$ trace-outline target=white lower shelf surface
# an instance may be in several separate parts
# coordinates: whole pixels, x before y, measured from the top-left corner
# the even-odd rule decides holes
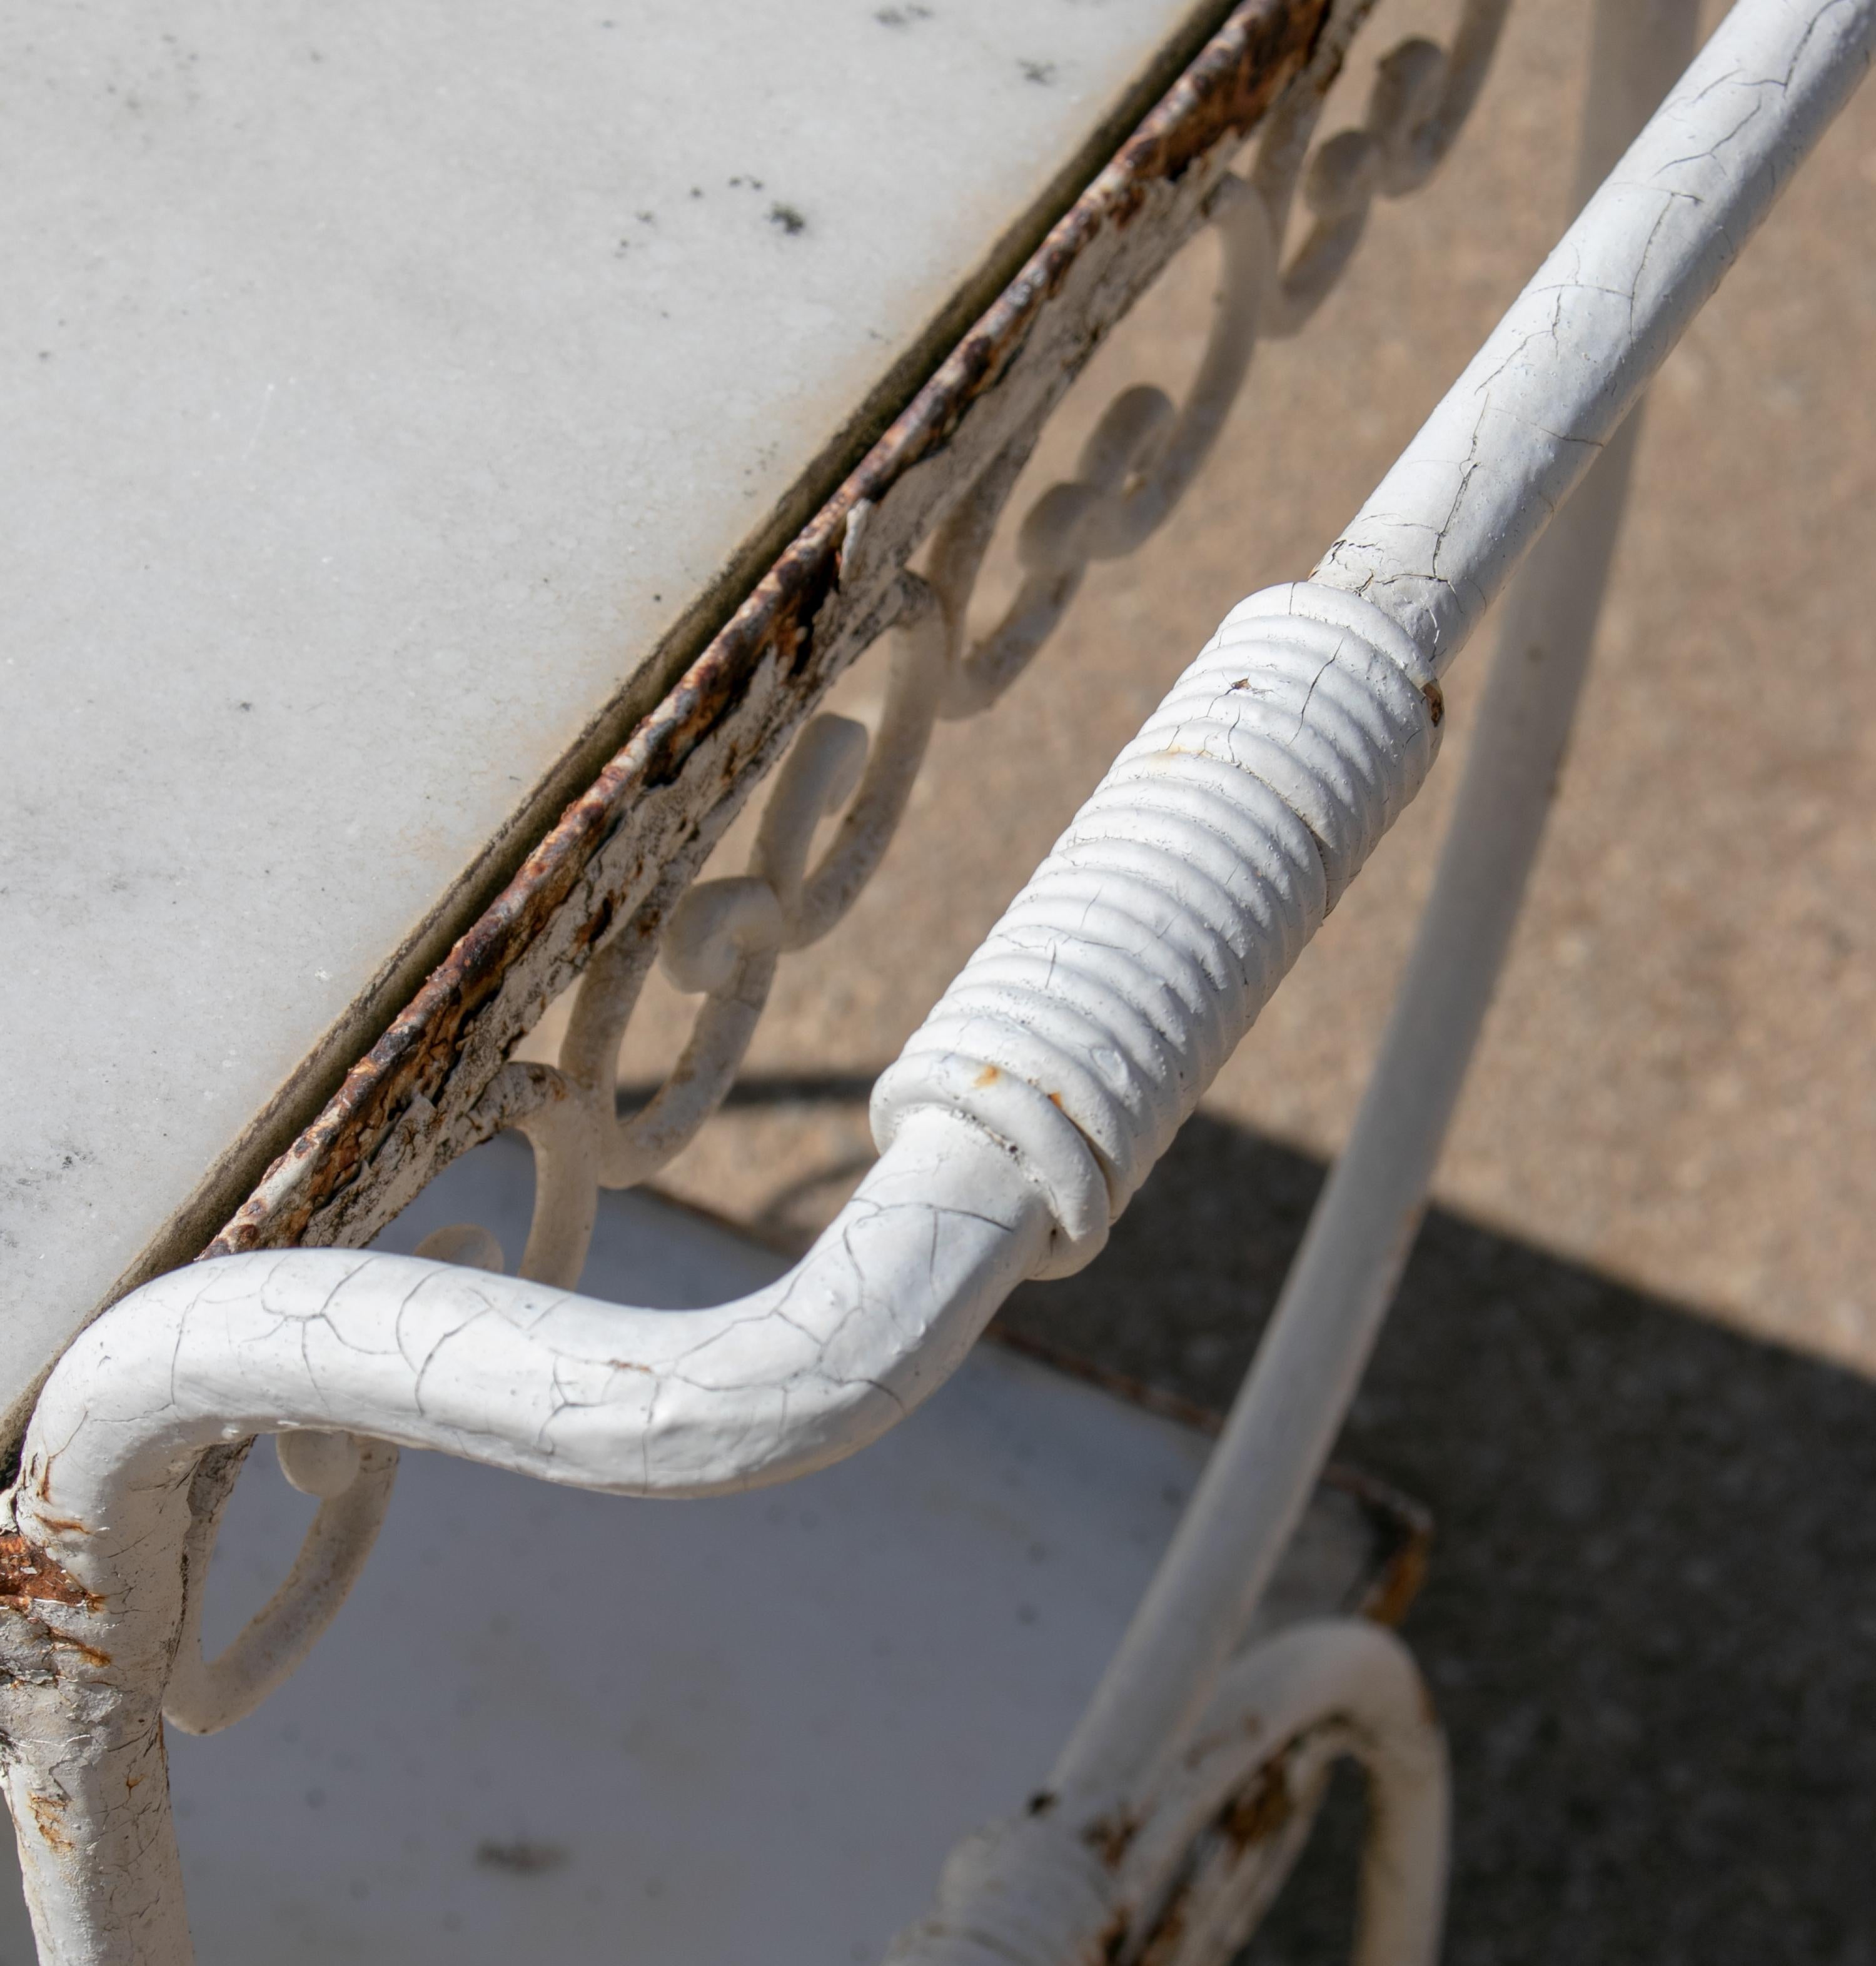
[[[986,1346],[921,1411],[856,1459],[785,1487],[701,1503],[632,1501],[558,1489],[434,1455],[406,1454],[382,1539],[363,1579],[308,1665],[256,1714],[217,1737],[169,1736],[172,1781],[194,1929],[202,1966],[622,1962],[629,1966],[810,1966],[870,1961],[926,1906],[946,1852],[974,1824],[1017,1810],[1042,1780],[1122,1632],[1205,1458],[1202,1436],[1030,1362]],[[771,1254],[653,1198],[608,1197],[587,1289],[675,1307],[738,1295],[784,1266]],[[311,1504],[288,1488],[263,1441],[237,1489],[211,1576],[211,1651],[264,1601],[286,1568]],[[445,1220],[480,1220],[518,1252],[525,1226],[526,1161],[499,1141],[451,1169],[385,1239],[403,1249]],[[1348,1528],[1317,1552],[1328,1596],[1340,1597],[1364,1554]],[[0,1891],[0,1963],[34,1957],[16,1882]]]

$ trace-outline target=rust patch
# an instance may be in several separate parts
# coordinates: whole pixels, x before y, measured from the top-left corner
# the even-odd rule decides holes
[[[1359,1610],[1362,1616],[1375,1622],[1390,1626],[1399,1626],[1422,1587],[1427,1572],[1430,1536],[1423,1534],[1405,1539],[1364,1599]]]
[[[1295,1809],[1281,1758],[1265,1766],[1256,1784],[1233,1801],[1220,1820],[1220,1829],[1236,1852],[1242,1853],[1275,1835],[1291,1818]]]
[[[1130,1819],[1123,1818],[1098,1819],[1081,1832],[1083,1842],[1097,1855],[1101,1862],[1111,1871],[1117,1868],[1137,1833],[1139,1825]]]
[[[1123,1957],[1129,1934],[1131,1920],[1123,1906],[1114,1910],[1083,1957],[1104,1962],[1104,1966],[1112,1966]]]
[[[1252,5],[1239,8],[1195,60],[1110,169],[1126,176],[1125,189],[1117,189],[1129,214],[1136,208],[1146,184],[1156,179],[1176,181],[1193,163],[1225,140],[1248,137],[1270,107],[1281,82],[1300,70],[1328,13],[1326,5],[1305,7]]]
[[[73,1841],[61,1819],[69,1800],[64,1795],[50,1795],[36,1791],[28,1796],[28,1807],[40,1839],[49,1847],[63,1854],[73,1848]]]
[[[1355,1609],[1357,1615],[1390,1627],[1399,1625],[1417,1597],[1427,1574],[1433,1534],[1433,1517],[1426,1508],[1391,1484],[1345,1464],[1331,1464],[1324,1471],[1323,1483],[1352,1496],[1362,1504],[1383,1545],[1381,1568]]]
[[[800,676],[812,658],[814,614],[836,585],[849,517],[862,501],[878,501],[917,462],[945,447],[970,408],[994,388],[1088,247],[1135,216],[1154,185],[1173,181],[1223,142],[1247,134],[1307,60],[1326,14],[1328,0],[1245,0],[833,495],[794,540],[721,631],[561,819],[254,1191],[202,1253],[209,1257],[298,1242],[321,1208],[357,1179],[372,1156],[419,1099],[438,1104],[476,1018],[493,1002],[508,975],[572,900],[590,864],[645,793],[675,783],[701,745],[743,698],[762,663],[772,658],[785,676]],[[616,893],[582,897],[572,943],[582,952],[604,936],[620,901]]]
[[[46,1528],[56,1533],[88,1536],[93,1533],[89,1525],[76,1519],[68,1519],[47,1515],[40,1512],[37,1519]]]
[[[1437,682],[1430,681],[1423,686],[1421,693],[1428,706],[1431,722],[1436,728],[1443,722],[1444,710],[1443,693]]]
[[[1276,1835],[1294,1815],[1295,1803],[1289,1787],[1285,1761],[1280,1757],[1262,1768],[1254,1784],[1231,1800],[1215,1820],[1214,1827],[1229,1847],[1233,1859],[1239,1861],[1256,1846]],[[1139,1957],[1140,1966],[1159,1966],[1178,1956],[1188,1919],[1195,1877],[1188,1874],[1164,1907]]]
[[[1166,1907],[1142,1958],[1142,1966],[1161,1966],[1164,1961],[1175,1957],[1185,1931],[1189,1907],[1189,1893],[1182,1889]]]
[[[33,1602],[49,1602],[96,1610],[101,1600],[87,1590],[49,1554],[15,1531],[0,1535],[0,1604],[16,1611],[26,1611]]]
[[[112,1663],[110,1655],[85,1642],[70,1634],[49,1629],[48,1636],[50,1643],[75,1652],[95,1668],[108,1668]]]
[[[993,1065],[987,1064],[982,1067],[972,1080],[974,1088],[982,1088],[995,1082],[1001,1076],[1000,1069]]]

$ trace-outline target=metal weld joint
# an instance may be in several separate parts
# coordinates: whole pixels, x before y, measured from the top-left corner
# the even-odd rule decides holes
[[[1236,608],[1110,771],[874,1091],[873,1130],[883,1151],[911,1111],[936,1106],[965,1114],[1005,1146],[1046,1199],[1057,1227],[1042,1275],[1068,1275],[1093,1259],[1118,1215],[1381,836],[1420,788],[1438,749],[1442,702],[1431,665],[1404,630],[1368,601],[1310,582],[1266,588]]]

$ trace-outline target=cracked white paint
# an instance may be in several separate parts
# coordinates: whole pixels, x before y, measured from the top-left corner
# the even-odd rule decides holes
[[[226,1492],[203,1494],[195,1471],[205,1452],[280,1428],[334,1429],[461,1455],[546,1479],[627,1494],[704,1494],[808,1471],[873,1439],[946,1378],[998,1304],[1041,1257],[1050,1226],[1040,1193],[1021,1178],[1007,1150],[956,1117],[934,1114],[911,1126],[813,1253],[786,1278],[739,1303],[688,1313],[636,1311],[524,1281],[385,1254],[300,1251],[230,1258],[159,1278],[87,1329],[60,1363],[37,1410],[11,1509],[13,1526],[89,1603],[38,1601],[0,1615],[12,1678],[0,1694],[0,1719],[11,1749],[3,1774],[44,1958],[172,1964],[190,1957],[163,1774],[158,1715],[185,1617],[182,1554]]]
[[[1814,142],[1869,69],[1872,13],[1867,0],[1747,0],[1735,8],[1314,573],[1317,580],[1369,595],[1409,630],[1443,672],[1513,567],[1579,479],[1723,276]]]
[[[38,1406],[10,1510],[31,1572],[0,1615],[6,1784],[44,1959],[180,1966],[190,1955],[163,1777],[160,1710],[185,1615],[182,1554],[224,1494],[240,1444],[256,1433],[304,1427],[443,1449],[546,1478],[623,1492],[704,1494],[803,1472],[865,1444],[943,1379],[1008,1290],[1028,1274],[1085,1259],[1296,952],[1431,762],[1443,666],[1871,59],[1876,0],[1745,0],[1327,561],[1321,585],[1272,591],[1236,612],[1114,769],[879,1090],[886,1154],[836,1223],[791,1276],[741,1303],[685,1314],[635,1311],[538,1284],[409,1259],[310,1251],[230,1259],[157,1280],[98,1321],[60,1361]],[[1081,1855],[1062,1916],[1081,1919],[1096,1885]],[[998,1956],[1053,1966],[1083,1951],[998,1947]]]

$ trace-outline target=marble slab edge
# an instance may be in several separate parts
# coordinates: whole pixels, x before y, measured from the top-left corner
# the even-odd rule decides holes
[[[369,1241],[449,1161],[485,1136],[472,1110],[509,1050],[613,929],[631,917],[645,932],[688,883],[751,790],[834,681],[891,620],[898,576],[946,505],[1065,390],[1094,347],[1194,230],[1231,159],[1285,89],[1302,76],[1326,88],[1310,64],[1330,0],[1243,0],[1194,53],[1129,137],[1107,136],[1082,170],[1095,172],[977,319],[959,334],[904,408],[785,546],[786,513],[748,558],[769,566],[731,613],[717,591],[705,598],[623,704],[630,735],[596,732],[604,762],[513,872],[498,863],[481,885],[500,888],[336,1088],[309,1068],[282,1092],[110,1292],[108,1300],[189,1258],[300,1244],[359,1246]],[[446,924],[388,968],[367,998],[393,1004],[434,955]],[[211,1240],[203,1239],[278,1141],[324,1092],[329,1096]],[[351,1056],[377,1019],[353,1018]],[[573,759],[591,772],[590,742]]]

